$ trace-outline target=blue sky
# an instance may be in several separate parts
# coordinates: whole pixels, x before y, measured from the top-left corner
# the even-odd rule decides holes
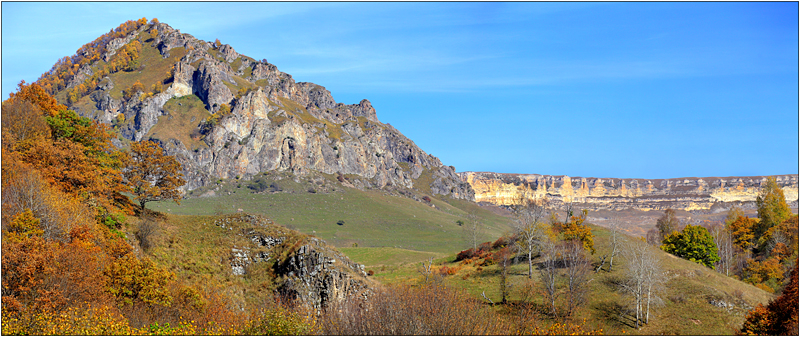
[[[382,122],[392,124],[424,150],[459,170],[623,178],[661,178],[798,174],[798,3],[768,3],[569,3],[189,3],[183,2],[115,3],[2,3],[2,98],[6,98],[21,79],[31,83],[63,56],[73,55],[77,49],[129,19],[154,18],[209,42],[218,38],[242,54],[269,61],[298,80],[324,85],[338,102],[350,104],[365,98],[372,102]]]

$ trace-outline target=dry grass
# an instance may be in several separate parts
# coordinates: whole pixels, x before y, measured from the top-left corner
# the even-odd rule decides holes
[[[153,84],[167,79],[168,73],[172,66],[182,58],[185,54],[185,49],[181,47],[174,48],[170,50],[170,57],[163,58],[158,50],[149,43],[143,41],[147,39],[146,33],[142,33],[138,38],[142,44],[142,51],[140,55],[140,63],[144,69],[130,72],[122,71],[108,75],[114,84],[114,88],[110,92],[111,97],[117,99],[122,98],[122,91],[130,87],[137,81],[143,84],[146,92],[149,92]]]
[[[205,108],[205,104],[195,95],[188,95],[178,98],[173,98],[166,102],[163,108],[166,114],[158,117],[158,123],[149,130],[145,137],[146,138],[150,137],[166,141],[170,139],[176,139],[180,141],[190,150],[207,147],[206,143],[201,141],[199,137],[193,137],[193,132],[199,129],[200,124],[212,114]]]

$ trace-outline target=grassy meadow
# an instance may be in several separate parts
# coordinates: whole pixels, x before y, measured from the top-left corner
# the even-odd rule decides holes
[[[466,248],[462,227],[457,224],[458,220],[466,221],[469,212],[476,214],[486,226],[480,241],[494,240],[510,230],[511,219],[497,215],[472,203],[444,198],[432,198],[431,204],[377,190],[361,190],[344,187],[333,179],[326,179],[323,184],[320,177],[298,178],[298,182],[280,172],[258,176],[267,185],[276,184],[282,190],[278,192],[267,191],[256,193],[247,187],[254,181],[235,180],[221,181],[207,190],[194,191],[192,197],[181,201],[180,205],[170,202],[155,202],[148,204],[148,208],[162,212],[183,215],[207,215],[235,213],[241,208],[244,212],[262,214],[289,228],[324,239],[329,244],[338,248],[350,248],[357,247],[356,251],[361,251],[365,248],[393,248],[401,250],[418,252],[421,259],[449,254]],[[387,254],[391,259],[386,264],[409,262],[406,254]],[[214,192],[214,197],[196,197],[210,191]]]

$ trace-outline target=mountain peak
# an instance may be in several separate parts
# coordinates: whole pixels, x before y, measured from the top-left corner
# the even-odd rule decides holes
[[[452,167],[443,165],[439,159],[426,153],[395,129],[380,122],[370,101],[365,99],[356,104],[337,103],[325,87],[309,82],[295,82],[291,75],[280,71],[275,65],[237,53],[230,45],[200,40],[164,23],[139,21],[126,24],[95,41],[96,47],[83,48],[74,57],[79,69],[65,87],[51,86],[54,96],[80,114],[112,125],[121,134],[120,147],[127,141],[155,140],[182,163],[189,191],[221,179],[248,178],[265,171],[289,171],[301,175],[313,171],[329,174],[351,174],[365,178],[367,185],[380,188],[390,185],[470,200],[474,195],[468,184],[460,181]],[[60,76],[58,63],[50,73]]]

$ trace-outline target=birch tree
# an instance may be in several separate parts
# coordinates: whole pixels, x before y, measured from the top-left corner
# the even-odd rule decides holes
[[[533,268],[533,254],[542,244],[547,237],[547,233],[545,227],[545,222],[548,203],[547,199],[528,199],[522,196],[515,208],[517,219],[515,223],[515,231],[518,237],[517,243],[523,251],[527,254],[528,266],[528,279],[532,278]]]
[[[625,269],[625,278],[621,285],[624,291],[631,295],[635,314],[635,327],[640,329],[641,323],[645,324],[649,323],[650,310],[652,306],[661,304],[661,299],[659,295],[663,293],[666,277],[657,255],[644,243],[637,240],[630,240],[623,247],[622,253],[626,260]]]
[[[563,260],[563,264],[566,270],[565,274],[566,282],[567,307],[566,316],[572,316],[576,309],[584,304],[586,301],[589,290],[588,285],[591,268],[589,259],[587,258],[585,249],[579,240],[572,240],[564,243],[564,247],[562,251]]]
[[[620,253],[620,245],[621,241],[620,230],[620,220],[617,218],[611,218],[610,229],[611,233],[610,235],[611,251],[609,255],[610,257],[609,263],[609,267],[608,271],[610,272],[613,267],[613,263],[614,257]]]
[[[478,217],[473,213],[469,213],[466,223],[463,223],[462,228],[462,237],[466,243],[470,245],[473,250],[477,250],[478,243],[480,239],[483,234],[483,225]]]
[[[556,301],[558,294],[557,283],[558,275],[558,267],[561,257],[561,245],[557,245],[549,238],[542,242],[542,257],[541,268],[539,269],[546,302],[554,318],[558,316]]]
[[[724,272],[728,277],[730,274],[730,270],[733,263],[734,255],[733,238],[731,232],[724,226],[720,224],[711,225],[709,231],[717,247],[720,260],[715,263],[715,269],[722,274]]]
[[[645,324],[649,324],[649,319],[652,306],[663,306],[663,301],[660,296],[665,291],[666,275],[658,257],[658,256],[648,249],[642,256],[645,268],[645,286],[646,294]],[[644,244],[643,247],[647,248]]]

